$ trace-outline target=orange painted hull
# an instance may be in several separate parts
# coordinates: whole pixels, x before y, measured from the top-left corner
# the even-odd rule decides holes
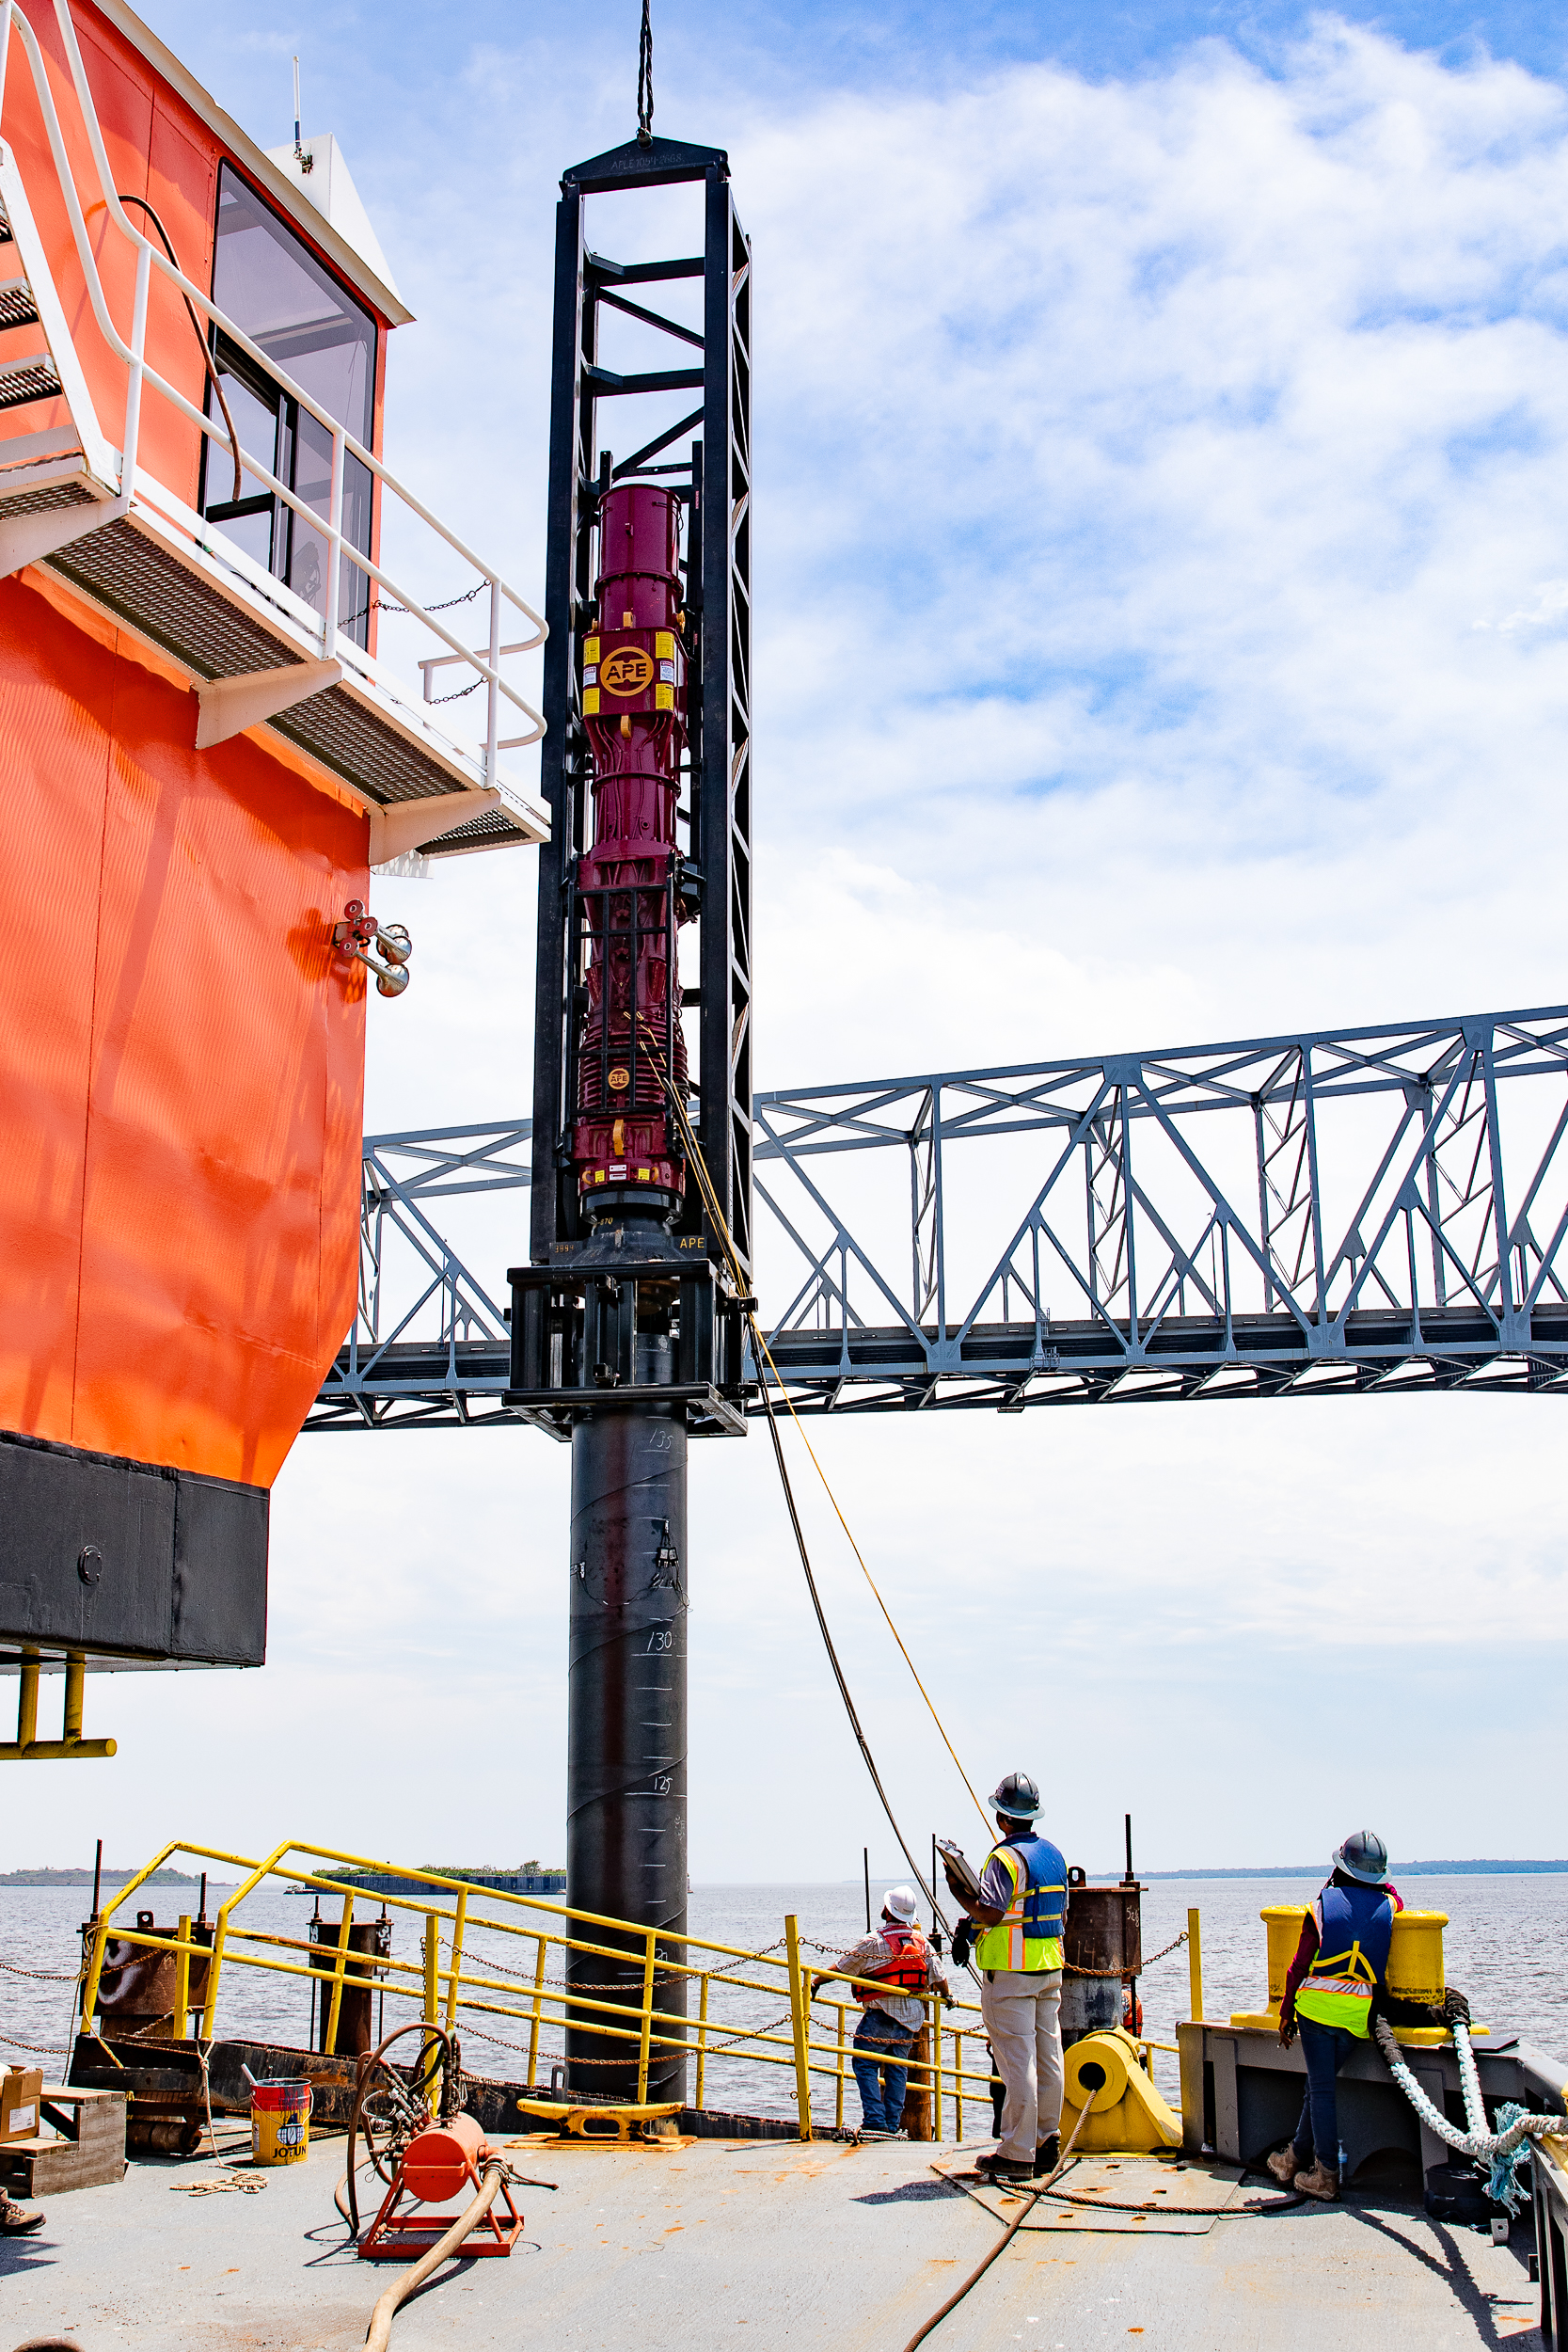
[[[195,698],[132,641],[27,574],[0,582],[0,1427],[62,1445],[265,1488],[272,1484],[353,1317],[356,1281],[365,973],[332,951],[331,930],[348,898],[367,897],[368,819],[362,811],[249,738],[195,750]]]

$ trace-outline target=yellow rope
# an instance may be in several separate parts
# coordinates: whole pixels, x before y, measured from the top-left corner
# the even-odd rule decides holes
[[[754,1310],[745,1311],[755,1345],[771,1374],[856,1559],[948,1753],[990,1836],[990,1818],[974,1788],[867,1565],[826,1472],[814,1449],[761,1330]],[[670,1082],[657,1038],[639,1014],[639,1021],[682,1133],[706,1206],[716,1224],[736,1290],[746,1295],[747,1287],[734,1242],[719,1203],[699,1144],[680,1097]]]

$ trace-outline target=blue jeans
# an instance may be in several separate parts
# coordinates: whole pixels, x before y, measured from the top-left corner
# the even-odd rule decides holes
[[[895,2132],[900,2128],[906,2093],[907,2061],[914,2038],[879,2007],[863,2011],[854,2036],[853,2068],[862,2104],[864,2129]]]
[[[1338,2159],[1336,2076],[1348,2057],[1363,2043],[1344,2027],[1329,2026],[1304,2017],[1298,2020],[1299,2037],[1307,2077],[1306,2096],[1292,2143],[1299,2162],[1305,2167],[1308,2153],[1314,2152],[1323,2165],[1337,2169]]]

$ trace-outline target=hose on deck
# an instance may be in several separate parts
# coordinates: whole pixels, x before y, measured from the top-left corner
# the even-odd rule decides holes
[[[984,2258],[939,2309],[915,2331],[903,2352],[916,2352],[916,2348],[959,2303],[1010,2243],[1040,2198],[1049,2190],[1069,2163],[1077,2138],[1089,2114],[1093,2111],[1093,2099],[1087,2099],[1054,2168],[1037,2188],[1029,2187],[1022,2190],[1020,2211]]]
[[[444,2236],[392,2283],[374,2306],[366,2339],[366,2352],[387,2352],[393,2319],[399,2308],[436,2268],[452,2256],[488,2214],[501,2187],[506,2172],[505,2161],[498,2156],[486,2162],[480,2190]]]

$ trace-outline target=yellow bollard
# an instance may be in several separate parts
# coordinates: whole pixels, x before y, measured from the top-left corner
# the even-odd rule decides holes
[[[1406,1909],[1395,1917],[1387,1971],[1388,1992],[1403,1998],[1432,2004],[1441,2003],[1445,1989],[1443,1931],[1448,1923],[1448,1914]]]

